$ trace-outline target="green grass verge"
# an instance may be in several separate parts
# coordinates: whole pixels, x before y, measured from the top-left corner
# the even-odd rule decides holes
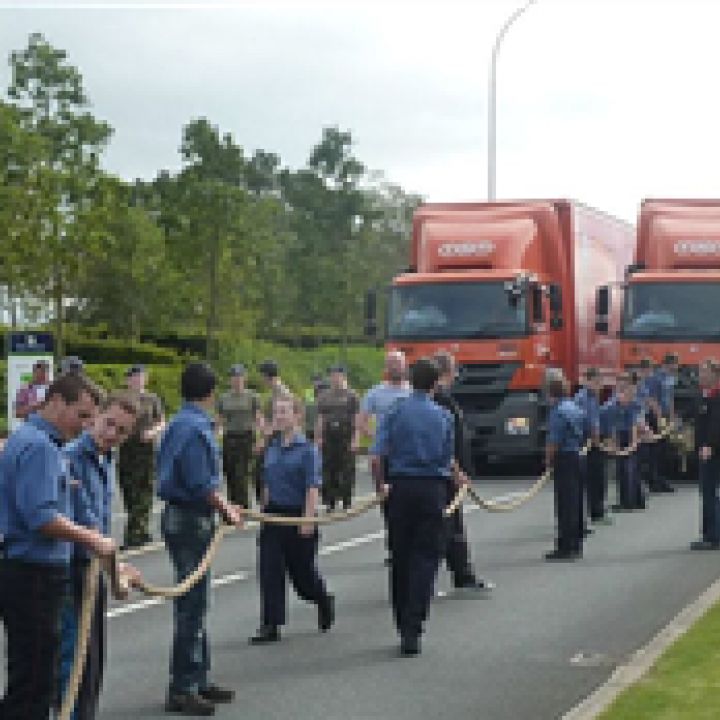
[[[621,694],[609,709],[600,716],[600,720],[716,720],[720,717],[720,603],[709,610],[689,631],[667,650],[644,678]]]

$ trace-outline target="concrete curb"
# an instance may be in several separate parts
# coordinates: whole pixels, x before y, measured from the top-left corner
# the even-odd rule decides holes
[[[563,716],[561,720],[593,720],[609,707],[616,698],[626,689],[639,681],[674,642],[681,637],[713,606],[720,600],[720,579],[715,582],[692,603],[684,608],[677,616],[644,646],[635,652],[626,663],[617,667],[609,679],[582,702]]]

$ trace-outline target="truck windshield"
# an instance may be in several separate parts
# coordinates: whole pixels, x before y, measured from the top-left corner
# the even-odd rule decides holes
[[[705,338],[717,339],[720,335],[720,282],[687,282],[661,283],[630,283],[625,296],[625,310],[623,320],[623,336],[647,340],[651,338],[701,340]]]
[[[528,332],[527,305],[525,297],[513,298],[506,292],[503,282],[458,282],[444,283],[413,284],[393,287],[390,298],[388,323],[389,338],[394,339],[433,339],[503,337],[524,335]]]

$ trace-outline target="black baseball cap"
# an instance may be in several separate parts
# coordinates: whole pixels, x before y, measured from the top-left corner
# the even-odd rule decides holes
[[[259,364],[259,371],[263,376],[271,378],[277,377],[279,374],[279,368],[277,363],[273,360],[266,360]]]
[[[241,376],[245,376],[246,372],[246,367],[242,364],[235,364],[230,367],[229,372],[229,376],[232,377]]]
[[[130,367],[126,372],[126,377],[128,378],[138,374],[145,373],[147,368],[142,364],[137,364]]]
[[[328,373],[338,373],[347,374],[347,370],[346,367],[340,364],[335,364],[337,365],[333,365],[328,368]]]

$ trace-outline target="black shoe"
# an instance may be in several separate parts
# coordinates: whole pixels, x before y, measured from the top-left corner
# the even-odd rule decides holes
[[[260,645],[272,643],[280,641],[281,637],[280,631],[277,626],[261,626],[255,635],[249,639],[250,644],[255,645]]]
[[[389,555],[384,559],[384,563],[385,567],[391,567],[392,563],[392,557],[393,556]]]
[[[594,533],[593,529],[589,527],[585,527],[582,531],[582,536],[586,538],[590,536],[590,535]]]
[[[416,635],[404,635],[401,637],[400,650],[401,657],[413,657],[419,655],[421,652],[421,646],[420,637]]]
[[[708,550],[716,550],[720,549],[720,543],[706,540],[700,540],[696,541],[693,541],[690,545],[691,550],[701,551]]]
[[[677,492],[675,488],[669,485],[664,485],[659,488],[659,492],[662,493],[672,493]]]
[[[166,701],[165,712],[191,716],[211,716],[215,714],[215,705],[198,694],[186,692],[175,692],[169,694]]]
[[[236,691],[223,688],[211,683],[205,688],[200,690],[199,693],[200,697],[214,704],[228,704],[234,701]]]
[[[495,583],[484,579],[477,579],[472,576],[454,580],[453,584],[455,589],[464,589],[489,592],[496,587]]]
[[[327,595],[318,605],[318,627],[321,632],[326,632],[330,630],[335,621],[335,599],[333,595]]]
[[[611,511],[621,513],[626,512],[631,512],[632,510],[633,509],[619,504],[615,504],[611,506]]]
[[[550,561],[572,561],[578,557],[577,553],[575,553],[568,551],[561,551],[556,549],[552,551],[545,554],[545,560]]]

